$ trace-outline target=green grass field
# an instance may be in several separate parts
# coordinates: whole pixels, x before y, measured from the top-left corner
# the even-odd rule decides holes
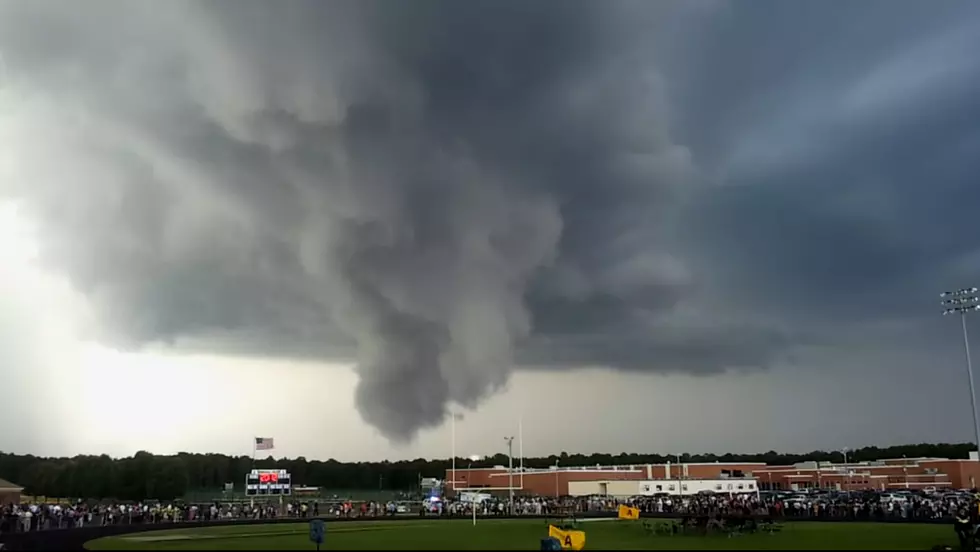
[[[625,550],[750,550],[928,550],[937,544],[957,545],[954,533],[949,525],[851,523],[787,523],[779,533],[742,535],[733,537],[684,535],[670,536],[648,535],[637,522],[603,520],[583,523],[579,526],[587,534],[586,549]],[[468,521],[427,521],[327,522],[327,533],[323,549],[372,550],[539,550],[540,539],[548,536],[545,520],[480,520],[475,527]],[[88,550],[313,550],[316,546],[308,540],[308,524],[291,524],[242,526],[156,531],[99,539],[87,543]]]

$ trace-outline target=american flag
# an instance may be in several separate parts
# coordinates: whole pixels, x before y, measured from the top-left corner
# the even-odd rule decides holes
[[[270,450],[274,448],[274,438],[259,437],[255,437],[255,450]]]

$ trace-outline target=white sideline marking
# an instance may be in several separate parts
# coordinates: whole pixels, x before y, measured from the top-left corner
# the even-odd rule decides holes
[[[151,536],[141,535],[120,537],[124,540],[135,542],[158,542],[184,540],[232,539],[258,537],[276,537],[302,534],[306,533],[306,529],[300,530],[253,532],[220,532],[196,534],[164,535]],[[407,527],[434,527],[430,524],[415,524],[369,525],[365,524],[365,526],[336,528],[327,533],[356,532],[397,529]],[[207,531],[208,528],[200,528],[195,531]]]
[[[188,540],[192,538],[192,537],[185,535],[168,535],[146,536],[136,535],[138,536],[123,537],[124,540],[136,542],[161,542],[165,541]]]
[[[134,542],[164,542],[169,541],[192,540],[231,539],[257,537],[273,537],[307,533],[305,528],[299,530],[295,529],[282,531],[246,532],[241,533],[232,531],[212,532],[207,532],[208,528],[197,528],[195,532],[202,530],[202,534],[152,535],[137,535],[119,537],[123,540]],[[409,523],[387,522],[369,522],[361,524],[352,523],[348,527],[334,525],[327,530],[327,534],[387,530],[407,528],[427,528],[438,527],[442,525],[413,522]],[[616,521],[616,518],[587,518],[576,520],[580,522]],[[511,519],[503,520],[491,520],[486,521],[503,522],[516,521]],[[245,524],[242,529],[249,528]]]

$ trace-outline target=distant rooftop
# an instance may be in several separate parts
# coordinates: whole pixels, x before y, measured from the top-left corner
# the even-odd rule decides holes
[[[914,458],[901,458],[881,459],[877,461],[884,463],[900,463],[905,462],[912,463],[926,461],[947,461],[951,460],[947,458],[935,457],[918,457]]]
[[[607,465],[578,466],[572,465],[555,465],[544,468],[536,468],[524,467],[523,471],[527,473],[565,471],[639,471],[644,470],[648,467],[685,466],[753,466],[766,467],[764,462],[719,462],[688,462],[655,464]],[[464,464],[457,462],[455,471],[491,471],[508,470],[507,466],[501,465],[490,467],[477,467],[469,468]],[[515,459],[514,472],[521,472],[519,462]]]
[[[23,488],[8,481],[0,478],[0,491],[22,491]]]

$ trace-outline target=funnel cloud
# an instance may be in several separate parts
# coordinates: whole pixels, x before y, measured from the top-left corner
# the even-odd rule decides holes
[[[359,380],[354,401],[362,418],[394,443],[409,443],[422,430],[443,424],[450,408],[474,408],[507,386],[514,369],[558,371],[582,368],[705,376],[793,364],[808,350],[849,345],[859,332],[885,343],[918,326],[922,315],[889,299],[897,293],[926,297],[931,285],[969,277],[980,256],[960,236],[976,235],[975,216],[933,218],[952,208],[928,198],[957,189],[965,207],[978,192],[965,184],[977,166],[976,89],[980,74],[970,50],[979,12],[971,4],[870,1],[848,6],[767,2],[441,2],[92,1],[72,11],[55,1],[0,1],[0,197],[14,202],[36,223],[39,260],[86,298],[96,316],[89,338],[126,351],[161,344],[179,351],[354,362]],[[915,181],[932,175],[929,191]]]

